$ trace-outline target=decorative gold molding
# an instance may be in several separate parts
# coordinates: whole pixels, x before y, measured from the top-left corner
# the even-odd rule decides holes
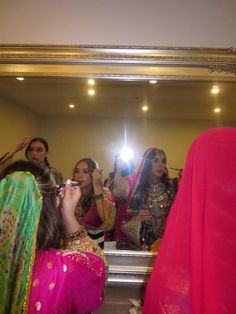
[[[223,49],[207,48],[156,47],[114,46],[81,46],[43,45],[32,46],[30,45],[0,45],[0,76],[44,76],[77,77],[95,77],[119,79],[146,79],[155,78],[159,80],[184,80],[235,81],[236,53],[234,48]]]
[[[209,66],[209,70],[210,72],[214,72],[223,73],[221,72],[230,73],[234,73],[236,76],[236,64],[226,64],[222,65],[213,65]]]

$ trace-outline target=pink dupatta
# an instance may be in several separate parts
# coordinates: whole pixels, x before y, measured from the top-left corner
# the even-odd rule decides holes
[[[38,313],[43,314],[82,314],[89,313],[100,307],[103,301],[103,292],[105,281],[105,268],[103,260],[99,257],[90,253],[86,253],[74,252],[70,250],[59,250],[52,249],[38,252],[33,271],[29,305],[29,314],[34,314]]]
[[[127,200],[120,202],[119,201],[119,205],[116,219],[116,223],[114,229],[114,237],[116,241],[120,242],[124,241],[124,242],[128,241],[127,237],[126,236],[122,231],[121,229],[121,225],[124,220],[126,216],[127,209],[130,198],[131,195],[136,181],[136,176],[134,175],[128,175],[125,179],[126,183],[128,184],[130,189],[128,195]]]
[[[236,300],[235,296],[236,286],[236,161],[236,128],[219,128],[207,131],[196,139],[191,146],[188,155],[186,164],[175,201],[170,212],[165,233],[155,265],[146,290],[143,314],[231,314],[236,313]]]

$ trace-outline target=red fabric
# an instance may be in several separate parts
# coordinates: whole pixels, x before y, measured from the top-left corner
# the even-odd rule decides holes
[[[133,188],[135,184],[136,176],[134,175],[130,175],[126,177],[125,180],[129,186],[130,190],[126,201],[123,201],[119,202],[119,205],[117,213],[116,222],[114,229],[114,237],[116,241],[120,242],[124,241],[125,242],[129,241],[128,240],[124,233],[123,233],[121,229],[121,225],[124,220],[126,216],[127,209],[129,202],[130,196],[132,192]]]
[[[186,164],[176,198],[169,215],[165,233],[155,265],[146,290],[143,314],[232,314],[236,313],[236,299],[235,295],[236,287],[236,128],[219,128],[210,130],[199,136],[192,144],[189,151]]]

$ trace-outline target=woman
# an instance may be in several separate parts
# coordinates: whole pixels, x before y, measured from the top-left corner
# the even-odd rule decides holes
[[[12,161],[14,155],[25,147],[26,147],[25,154],[26,158],[31,161],[39,165],[40,167],[45,168],[45,167],[49,169],[53,175],[54,178],[57,184],[61,184],[63,183],[63,179],[61,173],[56,170],[55,168],[51,167],[48,161],[47,156],[49,148],[48,143],[44,138],[38,137],[32,138],[28,136],[25,136],[16,146],[12,151],[8,152],[2,156],[0,158],[0,174]]]
[[[132,161],[126,162],[121,158],[118,153],[115,158],[114,166],[114,170],[109,175],[108,179],[103,184],[110,189],[112,193],[114,198],[117,211],[116,221],[114,229],[112,233],[111,238],[117,242],[117,248],[123,248],[127,247],[127,238],[121,229],[121,224],[125,217],[129,199],[133,188],[135,183],[134,166]]]
[[[44,168],[44,167],[48,168],[51,172],[57,184],[59,184],[63,183],[63,179],[61,173],[56,170],[55,168],[51,167],[47,158],[48,150],[49,150],[48,143],[44,138],[38,137],[34,137],[36,138],[32,138],[25,150],[25,155],[28,160],[32,161],[37,164],[41,167]]]
[[[78,182],[80,185],[81,193],[81,197],[78,203],[76,211],[76,216],[79,222],[86,227],[91,238],[95,240],[99,245],[102,249],[104,246],[104,231],[109,231],[113,229],[115,221],[115,203],[111,193],[109,189],[102,187],[102,177],[101,172],[98,168],[97,163],[93,159],[89,158],[83,158],[77,162],[74,168],[73,173],[73,180]]]
[[[153,271],[147,287],[143,314],[173,314],[223,314],[236,313],[236,301],[235,297],[236,285],[236,244],[235,240],[236,220],[236,132],[236,128],[216,128],[208,131],[198,137],[192,144],[189,151],[177,195],[168,218],[167,227]]]
[[[149,148],[145,153],[137,175],[136,183],[131,198],[129,205],[129,213],[138,215],[138,216],[141,221],[141,227],[138,242],[137,244],[139,248],[150,250],[152,246],[157,239],[161,239],[164,233],[166,221],[168,214],[176,192],[176,186],[173,180],[170,180],[168,176],[166,164],[166,156],[164,151],[156,148]]]
[[[71,186],[69,181],[66,185],[65,190],[60,192],[64,195],[59,213],[58,209],[59,199],[56,195],[57,189],[50,173],[31,162],[24,162],[20,161],[13,164],[5,170],[5,176],[0,183],[0,288],[0,314],[6,314],[27,313],[31,314],[36,313],[56,313],[71,314],[88,313],[98,308],[102,302],[105,277],[105,271],[102,251],[87,235],[85,230],[78,222],[75,217],[75,208],[80,196],[80,190]]]

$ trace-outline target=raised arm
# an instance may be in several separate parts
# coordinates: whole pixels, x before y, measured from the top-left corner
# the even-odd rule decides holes
[[[75,216],[75,212],[76,206],[81,196],[80,187],[73,187],[70,180],[68,180],[66,185],[64,189],[61,194],[62,198],[62,215],[67,234],[67,242],[66,249],[71,250],[77,252],[85,253],[85,252],[93,254],[99,256],[103,261],[106,265],[105,257],[103,252],[97,244],[88,236],[84,226],[80,225],[78,221]]]
[[[31,139],[31,137],[29,136],[24,136],[22,140],[11,150],[0,157],[0,169],[1,171],[7,167],[12,161],[13,156],[19,151],[20,151],[26,146],[27,146]]]

